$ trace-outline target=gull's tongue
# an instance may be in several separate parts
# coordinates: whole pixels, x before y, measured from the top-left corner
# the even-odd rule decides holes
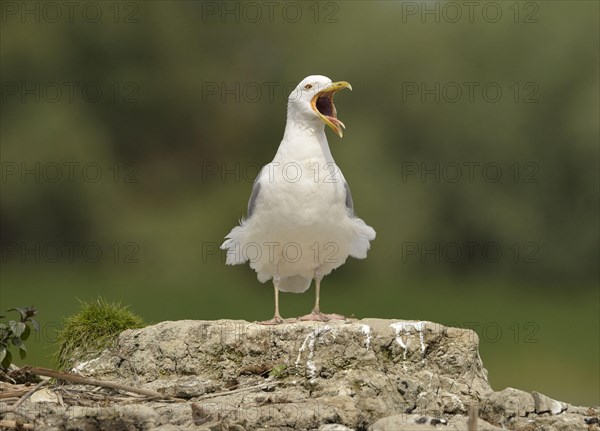
[[[339,125],[344,129],[345,129],[345,126],[343,122],[337,118],[337,110],[333,102],[333,97],[332,95],[331,101],[333,116],[331,117],[329,117],[332,122]]]
[[[328,117],[329,120],[333,123],[337,125],[340,125],[344,130],[345,128],[345,126],[343,122],[337,118],[333,117]]]

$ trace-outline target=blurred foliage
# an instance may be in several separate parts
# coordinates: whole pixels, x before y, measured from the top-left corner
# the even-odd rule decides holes
[[[300,3],[304,16],[296,23],[287,22],[277,8],[272,22],[234,15],[206,15],[206,5],[221,2],[102,2],[103,19],[91,24],[79,15],[54,23],[4,15],[0,31],[2,92],[0,139],[3,168],[0,234],[3,242],[2,300],[38,302],[40,296],[56,307],[56,317],[74,310],[73,298],[101,295],[124,298],[149,319],[220,318],[263,319],[271,313],[271,289],[259,284],[248,267],[226,268],[216,248],[245,211],[256,168],[271,160],[283,133],[287,95],[294,84],[311,73],[349,81],[355,90],[335,97],[339,115],[348,127],[342,141],[328,133],[332,151],[352,188],[357,213],[379,233],[366,261],[351,260],[324,281],[324,295],[336,312],[453,322],[500,322],[505,330],[515,321],[539,324],[545,365],[551,367],[547,354],[587,372],[570,380],[587,386],[582,388],[535,373],[541,359],[521,358],[525,368],[516,381],[506,378],[502,384],[544,387],[558,399],[564,389],[573,400],[598,404],[598,370],[589,365],[598,360],[598,312],[581,313],[598,303],[599,28],[598,2],[501,2],[503,17],[497,23],[486,22],[478,8],[472,23],[464,16],[459,22],[407,14],[406,2],[320,2],[319,11],[334,3],[336,23],[313,18],[315,2]],[[36,161],[42,169],[52,163],[78,163],[73,180],[49,181],[21,172],[21,166],[35,170]],[[573,350],[563,349],[556,323],[579,319],[597,341],[573,335]],[[58,84],[64,95],[54,104],[19,91],[36,85]],[[522,353],[523,343],[509,343],[484,360],[489,367]],[[285,295],[283,308],[304,315],[313,298]],[[91,82],[104,93],[95,104],[85,101],[80,89]],[[490,83],[501,88],[503,96],[495,102],[485,101],[481,88]],[[99,181],[85,181],[81,169],[88,162],[102,169]],[[484,178],[481,168],[488,163],[503,169],[499,182]],[[57,243],[64,256],[52,263],[42,248]],[[91,243],[102,251],[102,259],[85,258],[84,246]],[[485,244],[492,244],[503,253],[497,260],[482,255]],[[536,22],[523,22],[531,4],[537,5]],[[468,99],[466,83],[477,83],[473,103]],[[426,92],[410,93],[413,88],[436,89],[439,101]],[[125,22],[125,14],[133,3],[135,22]],[[443,2],[408,2],[424,9]],[[454,167],[462,168],[461,180],[451,181]],[[463,96],[451,103],[455,82]],[[466,243],[476,245],[474,258],[468,258]],[[68,98],[69,85],[76,85],[73,103]],[[120,17],[115,23],[113,4],[119,4]],[[468,181],[468,166],[475,166],[473,181]],[[451,246],[464,253],[454,261]],[[512,14],[516,3],[521,14],[516,21]]]
[[[35,330],[39,332],[39,323],[33,317],[37,312],[32,306],[25,308],[14,308],[7,311],[17,311],[20,315],[20,320],[10,320],[5,323],[0,321],[0,369],[8,369],[12,362],[12,354],[10,350],[11,344],[14,348],[18,349],[20,358],[23,359],[26,357],[27,353],[25,342],[29,337],[31,333],[31,327],[28,325],[32,325]],[[0,316],[1,319],[6,316]]]

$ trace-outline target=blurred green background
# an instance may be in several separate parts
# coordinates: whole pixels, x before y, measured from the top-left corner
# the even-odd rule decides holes
[[[336,96],[337,113],[348,126],[343,141],[327,131],[332,151],[352,187],[356,210],[378,233],[366,261],[351,260],[323,281],[322,309],[362,317],[420,319],[476,329],[480,337],[482,357],[496,391],[508,386],[540,392],[574,404],[599,405],[599,397],[598,185],[599,135],[599,3],[586,1],[491,2],[360,2],[74,2],[73,9],[58,2],[1,2],[1,241],[1,308],[35,305],[44,331],[28,344],[27,363],[50,366],[56,327],[84,301],[100,296],[129,305],[149,322],[183,319],[266,319],[272,316],[272,287],[260,284],[249,266],[226,267],[216,248],[245,211],[255,173],[274,156],[283,132],[288,92],[307,74],[321,74],[351,83],[355,90]],[[304,295],[282,295],[282,315],[307,314],[313,303],[313,290]]]

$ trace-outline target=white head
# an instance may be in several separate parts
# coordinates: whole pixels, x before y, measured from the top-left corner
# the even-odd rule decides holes
[[[308,122],[321,121],[326,124],[337,134],[342,138],[345,126],[337,117],[337,112],[333,102],[334,94],[345,88],[353,89],[347,81],[333,82],[327,77],[320,75],[312,75],[303,79],[292,92],[288,99],[288,114],[293,113],[294,116]]]

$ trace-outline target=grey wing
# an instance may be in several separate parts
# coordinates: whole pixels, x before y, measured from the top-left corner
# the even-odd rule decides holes
[[[344,185],[346,194],[345,203],[346,207],[349,211],[351,215],[354,215],[354,208],[352,196],[348,183],[344,180]]]
[[[261,183],[259,182],[260,176],[260,171],[253,184],[253,187],[251,195],[248,204],[247,215],[249,219],[252,215],[254,211],[256,205],[256,201],[259,195],[259,194],[261,187]]]

